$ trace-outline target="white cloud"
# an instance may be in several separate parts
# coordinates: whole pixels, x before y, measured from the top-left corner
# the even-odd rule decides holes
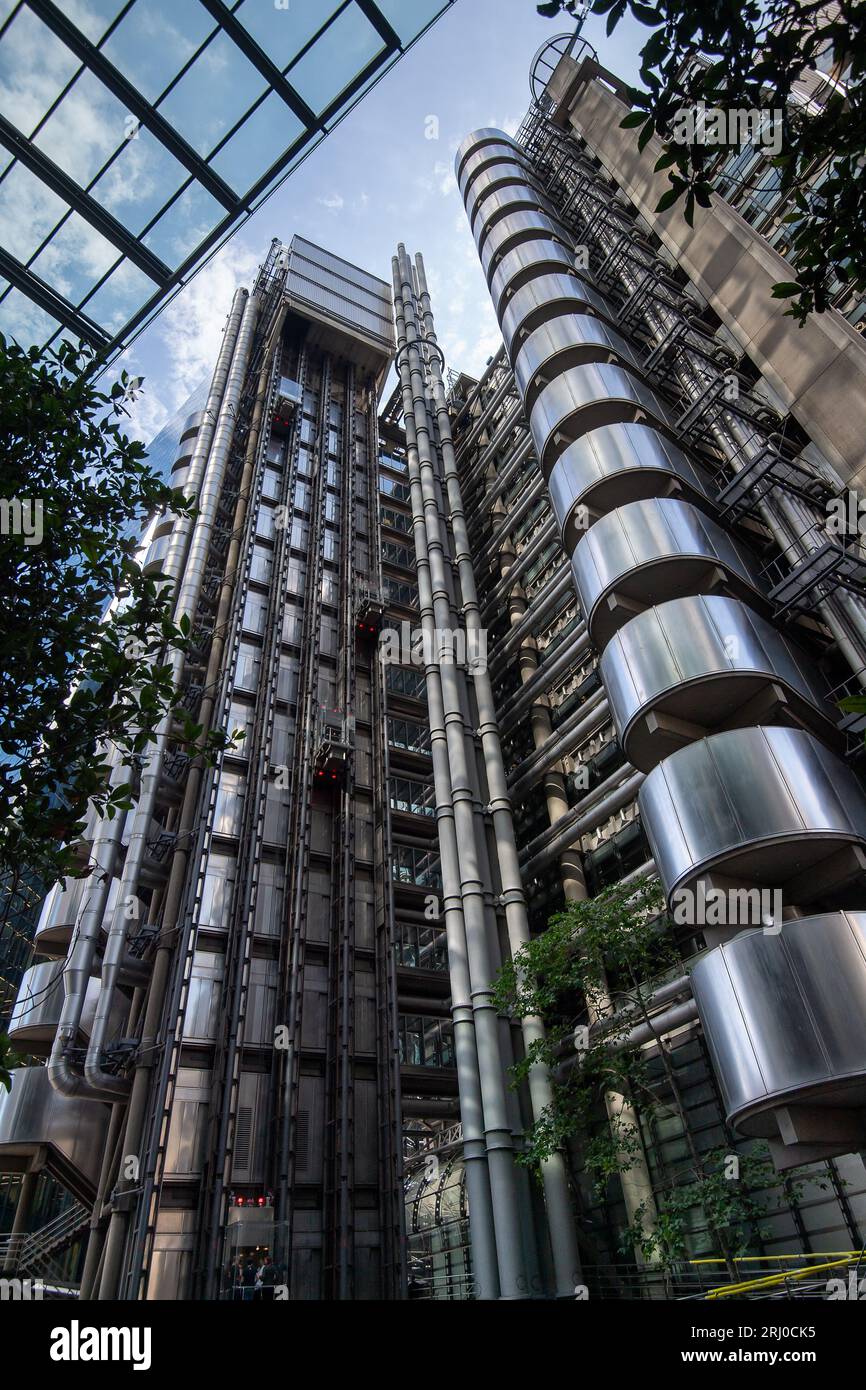
[[[251,288],[260,259],[238,240],[230,242],[175,298],[158,319],[150,336],[149,355],[157,354],[159,365],[159,390],[152,393],[148,388],[146,371],[137,358],[134,345],[124,363],[130,373],[141,372],[145,375],[144,389],[132,407],[129,431],[148,441],[182,404],[204,376],[212,373],[235,290],[241,285]]]
[[[439,180],[439,191],[445,197],[457,192],[458,185],[451,164],[441,161],[437,161],[434,167],[434,176]]]
[[[337,211],[341,210],[344,206],[344,198],[336,192],[325,197],[320,197],[316,199],[317,203],[330,210]]]

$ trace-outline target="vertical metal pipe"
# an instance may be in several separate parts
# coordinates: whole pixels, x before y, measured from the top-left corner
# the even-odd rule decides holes
[[[459,1089],[473,1269],[479,1298],[496,1299],[500,1292],[492,1198],[484,1126],[484,1113],[461,883],[460,866],[442,688],[436,640],[432,592],[417,447],[411,419],[406,421],[407,449],[411,486],[413,525],[418,576],[420,615],[424,640],[425,676],[443,888],[443,907],[448,953],[455,1054]],[[399,369],[405,394],[408,382],[408,367],[403,362]],[[400,337],[402,316],[399,299],[395,296],[398,333]]]
[[[527,1291],[517,1201],[512,1142],[496,1012],[492,1000],[492,967],[484,911],[483,889],[475,833],[472,790],[467,767],[457,669],[449,643],[450,609],[445,578],[431,451],[431,435],[424,403],[424,382],[416,335],[410,331],[412,281],[403,246],[393,262],[398,345],[397,360],[401,381],[414,518],[423,524],[425,551],[417,559],[420,595],[422,582],[432,602],[435,636],[432,662],[438,667],[449,765],[476,1036],[501,1293],[502,1298],[522,1298]],[[403,288],[408,285],[408,313]]]
[[[3,1268],[5,1273],[14,1270],[18,1262],[20,1245],[29,1223],[39,1172],[31,1170],[23,1174],[9,1239],[8,1249]]]
[[[136,897],[163,768],[163,760],[172,725],[171,713],[164,715],[141,777],[141,790],[135,812],[119,890],[101,968],[101,984],[84,1069],[86,1081],[93,1094],[127,1097],[130,1083],[104,1070],[101,1060],[118,978],[125,952],[128,921],[126,906]],[[176,622],[186,616],[192,623],[199,596],[229,455],[234,437],[238,406],[246,375],[258,310],[258,299],[247,296],[211,449],[204,473],[189,551],[174,609]],[[184,665],[184,653],[175,650],[171,659],[172,684],[177,685]]]
[[[172,858],[171,870],[163,904],[161,928],[144,1013],[140,1050],[150,1062],[161,1022],[171,963],[176,946],[175,932],[187,871],[191,836],[197,814],[203,767],[201,760],[196,760],[189,768],[179,820],[179,843]],[[216,700],[215,690],[221,668],[240,555],[240,539],[245,520],[269,375],[267,359],[261,368],[229,546],[204,685],[204,693],[198,715],[204,731],[211,727]],[[134,1072],[123,1141],[123,1154],[135,1156],[143,1167],[141,1151],[152,1073],[150,1065],[139,1065]],[[122,1248],[127,1232],[128,1214],[124,1209],[112,1212],[106,1242]],[[116,1297],[113,1286],[107,1297]],[[112,1268],[119,1269],[112,1256]]]
[[[492,691],[486,668],[475,667],[473,679],[503,893],[511,955],[516,955],[529,940],[529,927]],[[437,342],[423,259],[417,256],[416,267],[426,339],[430,346],[430,373],[440,434],[446,487],[467,632],[480,634],[480,612],[468,541],[465,516],[441,368],[442,355]],[[580,1270],[573,1213],[563,1155],[555,1154],[541,1166],[558,1297],[573,1297]],[[530,1071],[529,1086],[533,1117],[537,1120],[553,1103],[551,1080],[546,1068],[536,1064]],[[544,1036],[541,1020],[532,1016],[523,1020],[521,1026],[527,1050]],[[407,333],[412,333],[415,306],[407,306]]]
[[[86,991],[116,863],[124,819],[121,815],[110,821],[100,821],[93,849],[94,867],[70,945],[64,976],[64,1003],[48,1065],[49,1081],[54,1088],[65,1095],[111,1100],[117,1098],[113,1090],[97,1095],[84,1078],[73,1073],[65,1052],[76,1040]],[[198,497],[248,293],[240,288],[235,294],[225,329],[185,487],[186,495]],[[182,570],[192,522],[191,518],[177,518],[164,568],[167,579],[176,582]],[[116,768],[114,781],[121,781],[126,776],[122,768]]]

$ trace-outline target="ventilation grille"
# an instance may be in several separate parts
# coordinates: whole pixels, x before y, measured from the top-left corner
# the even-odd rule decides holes
[[[296,1169],[299,1171],[307,1169],[309,1164],[309,1145],[310,1133],[309,1110],[303,1109],[298,1112],[296,1131]]]
[[[249,1170],[251,1162],[252,1120],[252,1108],[248,1106],[241,1106],[238,1110],[234,1150],[234,1167],[239,1170]]]

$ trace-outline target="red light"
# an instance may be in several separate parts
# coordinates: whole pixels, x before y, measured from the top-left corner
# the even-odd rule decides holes
[[[264,1207],[266,1203],[265,1204],[265,1199],[262,1195],[258,1199],[258,1207]]]

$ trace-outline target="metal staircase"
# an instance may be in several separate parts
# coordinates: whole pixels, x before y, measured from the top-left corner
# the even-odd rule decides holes
[[[90,1212],[81,1204],[77,1202],[35,1232],[0,1237],[0,1268],[7,1277],[27,1277],[41,1281],[48,1291],[60,1296],[77,1297],[78,1287],[70,1282],[58,1258],[87,1227],[90,1221]]]

